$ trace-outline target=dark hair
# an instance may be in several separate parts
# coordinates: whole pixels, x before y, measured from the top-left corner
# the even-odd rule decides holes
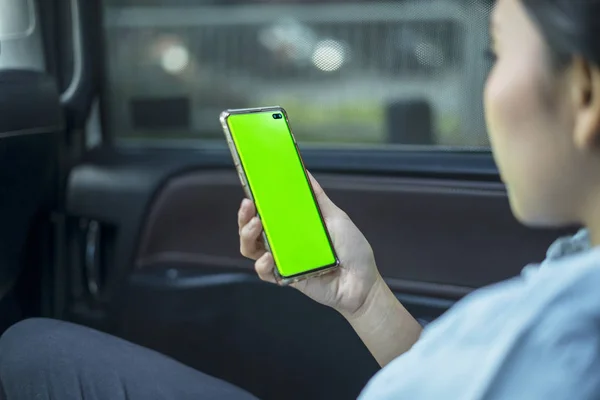
[[[565,68],[571,61],[574,56],[578,55],[600,67],[600,0],[521,0],[530,15],[539,28],[547,43],[551,62],[555,68]]]

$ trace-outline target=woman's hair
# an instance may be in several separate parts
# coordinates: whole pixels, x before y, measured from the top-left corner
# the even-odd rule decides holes
[[[546,41],[552,66],[559,69],[566,67],[576,55],[584,58],[595,65],[600,66],[600,0],[521,0],[528,12],[539,28]]]

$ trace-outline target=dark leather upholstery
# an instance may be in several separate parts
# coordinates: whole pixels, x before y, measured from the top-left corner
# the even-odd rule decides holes
[[[53,207],[57,197],[58,148],[63,125],[59,96],[54,80],[41,72],[21,70],[0,70],[0,300],[14,282],[25,258],[24,250],[31,225],[37,216]]]
[[[9,135],[22,135],[30,133],[48,133],[57,132],[62,129],[62,121],[60,109],[59,98],[54,80],[50,77],[37,71],[15,70],[2,70],[0,74],[0,137],[4,138]]]

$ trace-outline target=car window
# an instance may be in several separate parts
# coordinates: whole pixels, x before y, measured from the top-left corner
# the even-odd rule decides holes
[[[0,0],[0,69],[23,69],[44,70],[45,65],[44,54],[42,50],[42,44],[41,31],[36,16],[35,4],[33,0]]]
[[[481,0],[326,1],[279,1],[104,0],[105,47],[107,68],[104,104],[108,131],[116,137],[156,140],[184,145],[192,140],[198,143],[223,142],[218,116],[223,109],[277,105],[287,109],[296,136],[301,143],[328,147],[355,146],[360,147],[414,145],[484,148],[488,146],[483,116],[482,89],[491,65],[485,56],[489,40],[487,27],[492,2]]]

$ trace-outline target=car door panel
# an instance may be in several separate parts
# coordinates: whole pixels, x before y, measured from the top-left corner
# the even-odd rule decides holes
[[[503,187],[500,183],[399,177],[382,177],[354,174],[317,173],[316,175],[332,200],[348,213],[373,245],[382,275],[401,286],[403,282],[431,283],[439,288],[450,287],[475,288],[516,275],[525,264],[543,258],[545,250],[560,231],[535,231],[522,227],[511,214]],[[221,267],[249,269],[252,265],[239,256],[236,219],[238,206],[243,194],[237,177],[229,161],[199,160],[188,165],[180,156],[180,163],[157,160],[147,160],[136,165],[121,165],[113,159],[104,166],[100,160],[76,167],[71,174],[68,210],[71,215],[93,219],[118,228],[114,260],[107,260],[109,277],[119,268],[130,274],[132,267],[141,269],[167,262],[198,267]]]
[[[480,184],[404,178],[378,178],[350,175],[316,174],[331,198],[350,215],[373,245],[382,274],[390,279],[476,288],[517,274],[526,263],[541,258],[552,237],[547,234],[533,233],[520,226],[511,215],[502,186],[494,183]],[[237,176],[233,171],[217,171],[189,172],[172,178],[163,187],[150,208],[136,261],[138,267],[150,266],[155,261],[197,265],[199,267],[248,265],[238,254],[238,246],[236,214],[242,194]],[[499,235],[494,232],[508,232],[512,235]],[[480,248],[489,249],[485,252],[474,250]],[[506,247],[512,250],[507,257]]]
[[[290,288],[280,288],[260,282],[253,272],[252,263],[239,255],[236,214],[243,192],[226,150],[162,152],[101,149],[88,155],[70,174],[67,211],[74,230],[84,237],[72,251],[83,264],[72,263],[73,276],[85,280],[88,224],[95,220],[103,233],[94,251],[100,252],[97,276],[102,276],[99,292],[93,297],[72,285],[69,319],[105,330],[170,355],[189,365],[242,386],[265,399],[278,398],[285,392],[288,398],[352,398],[378,367],[345,321],[334,312],[313,302]],[[516,275],[526,263],[543,259],[545,248],[561,231],[536,231],[523,228],[512,218],[503,186],[498,182],[455,173],[454,177],[413,175],[409,173],[375,174],[371,171],[341,173],[332,165],[321,165],[308,154],[307,163],[332,200],[350,215],[372,244],[381,272],[406,308],[423,322],[433,320],[473,289]]]

